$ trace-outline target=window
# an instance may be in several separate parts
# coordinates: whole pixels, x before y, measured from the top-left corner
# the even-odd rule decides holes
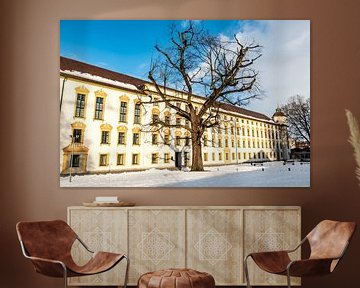
[[[231,142],[232,147],[235,147],[235,143],[233,139]]]
[[[234,135],[234,127],[231,127],[231,135]]]
[[[122,122],[127,122],[127,102],[121,101],[120,106],[120,116],[119,121]]]
[[[109,135],[110,135],[109,131],[102,131],[101,138],[101,144],[108,144],[110,143],[109,139]]]
[[[228,147],[228,139],[225,139],[225,147]]]
[[[118,132],[118,144],[125,145],[125,132]]]
[[[152,164],[157,164],[158,162],[158,153],[153,153],[152,156]]]
[[[219,156],[219,159],[221,162],[222,158],[222,153],[220,152],[218,156]]]
[[[175,140],[175,144],[176,146],[180,146],[181,144],[181,140],[180,136],[176,136]]]
[[[135,124],[140,124],[141,116],[141,106],[140,106],[141,104],[140,103],[136,103],[135,106],[134,121]]]
[[[100,157],[99,166],[107,166],[108,164],[108,154],[100,154]]]
[[[164,153],[164,163],[169,163],[170,161],[170,153]]]
[[[240,135],[240,128],[238,127],[236,128],[237,134],[238,135]]]
[[[73,154],[75,155],[72,155],[71,167],[80,167],[80,155],[79,155]]]
[[[222,145],[222,139],[218,139],[218,145],[221,149]]]
[[[84,118],[85,104],[85,98],[86,96],[87,95],[78,93],[77,96],[76,104],[75,117],[79,117]]]
[[[73,129],[73,143],[82,143],[82,129]]]
[[[164,144],[166,145],[170,145],[170,135],[169,134],[165,134],[164,137]]]
[[[190,121],[186,119],[185,122],[185,127],[188,127],[186,128],[190,127],[189,123],[190,125]]]
[[[157,124],[159,121],[159,115],[157,114],[153,114],[152,116],[152,120],[153,124]]]
[[[237,147],[240,147],[240,140],[237,140]]]
[[[182,118],[178,117],[176,119],[176,125],[179,126],[181,125],[181,119]]]
[[[95,110],[95,117],[93,118],[100,120],[104,119],[103,118],[103,108],[104,98],[102,97],[96,97]]]
[[[158,143],[158,134],[157,133],[153,133],[152,136],[152,145],[157,145]]]
[[[238,155],[238,159],[241,159],[241,153],[239,151]]]
[[[167,115],[165,117],[164,123],[165,121],[165,125],[170,125],[170,117],[171,116]]]
[[[204,153],[204,161],[208,161],[208,153]]]
[[[140,136],[138,132],[134,132],[136,133],[133,133],[133,145],[139,145],[140,144],[139,141]]]
[[[213,151],[212,156],[212,161],[215,161],[215,153]]]
[[[235,155],[237,154],[233,153],[232,154],[232,160],[235,160]]]
[[[225,153],[225,159],[226,161],[229,160],[229,153]]]
[[[117,165],[125,165],[125,154],[117,154]]]
[[[139,154],[132,154],[132,164],[134,165],[138,165],[139,163]]]

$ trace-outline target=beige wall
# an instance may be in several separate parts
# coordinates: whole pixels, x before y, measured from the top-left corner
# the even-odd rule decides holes
[[[26,1],[8,0],[0,3],[1,59],[1,102],[0,106],[1,128],[1,172],[0,191],[1,199],[0,248],[1,254],[0,287],[63,287],[60,280],[46,278],[33,273],[31,265],[22,258],[15,234],[15,223],[20,220],[31,220],[60,218],[65,219],[67,206],[80,204],[91,199],[96,195],[118,195],[121,199],[134,201],[140,205],[301,205],[303,216],[303,234],[321,219],[355,220],[360,224],[360,189],[354,175],[354,162],[351,148],[347,141],[348,133],[345,119],[344,108],[351,108],[360,120],[360,94],[358,87],[360,80],[360,38],[357,33],[360,26],[359,1],[319,0],[286,1],[266,0],[233,1],[229,0],[137,1],[133,0],[71,1],[30,0]],[[98,19],[110,18],[117,19],[132,18],[136,19],[201,18],[224,19],[311,19],[311,91],[312,113],[312,165],[310,189],[149,189],[60,189],[58,176],[59,126],[58,66],[59,62],[59,19],[86,19]],[[348,253],[334,275],[328,277],[303,280],[303,287],[342,287],[344,282],[348,288],[358,287],[358,259],[360,255],[360,237],[356,234]]]

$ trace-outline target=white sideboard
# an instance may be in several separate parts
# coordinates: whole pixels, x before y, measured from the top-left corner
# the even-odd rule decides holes
[[[108,251],[128,254],[130,258],[130,263],[129,285],[136,285],[140,275],[146,272],[167,268],[182,268],[186,267],[210,273],[214,276],[217,285],[246,285],[243,270],[243,259],[245,255],[251,252],[294,248],[301,241],[301,208],[297,206],[161,206],[142,206],[121,208],[109,207],[89,208],[81,207],[68,207],[68,223],[92,250]],[[125,262],[105,273],[92,276],[76,277],[69,280],[69,285],[122,285],[125,268]],[[286,285],[286,277],[269,274],[262,271],[249,261],[250,280],[253,285]],[[89,257],[85,250],[79,244],[75,244],[72,251],[74,259],[80,263],[84,263]],[[295,278],[291,281],[296,285],[300,285],[300,280]],[[300,249],[292,257],[300,259]]]

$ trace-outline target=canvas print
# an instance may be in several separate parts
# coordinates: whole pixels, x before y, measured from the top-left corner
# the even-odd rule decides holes
[[[310,20],[60,20],[60,187],[310,187]]]

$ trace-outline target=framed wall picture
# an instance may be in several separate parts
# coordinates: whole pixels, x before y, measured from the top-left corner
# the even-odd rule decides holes
[[[310,20],[100,20],[60,20],[60,187],[310,187]]]

